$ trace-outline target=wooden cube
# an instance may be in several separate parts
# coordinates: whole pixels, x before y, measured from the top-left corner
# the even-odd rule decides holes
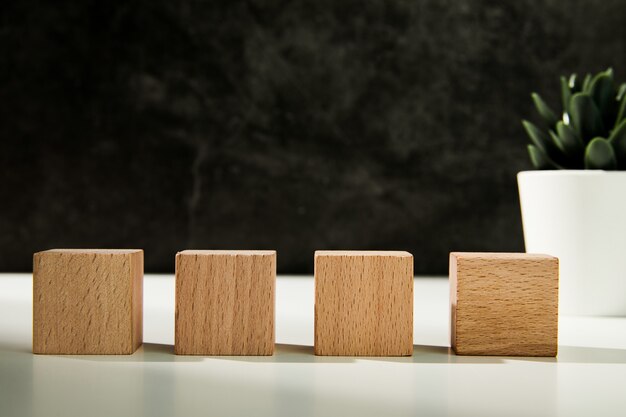
[[[546,255],[519,253],[450,253],[451,323],[451,345],[458,355],[542,356],[551,357],[557,355],[558,297],[558,258]]]
[[[142,310],[143,292],[143,250],[68,249],[54,249],[34,254],[33,271],[33,352],[43,354],[132,354],[142,343],[143,314]]]
[[[413,256],[407,252],[383,251],[316,251],[315,256],[315,342],[314,353],[318,355],[341,356],[410,356],[413,351]]]
[[[181,355],[272,355],[274,351],[275,337],[274,321],[275,305],[276,251],[200,250],[187,250],[178,253],[176,257],[176,307],[175,330],[175,353]]]

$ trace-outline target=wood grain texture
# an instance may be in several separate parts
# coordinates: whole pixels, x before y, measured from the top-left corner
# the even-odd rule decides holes
[[[276,251],[227,251],[189,250],[180,252],[176,255],[176,307],[175,330],[175,353],[181,355],[272,355],[274,351],[275,337],[275,301]]]
[[[381,251],[316,251],[315,257],[315,355],[346,356],[410,356],[413,351],[413,256],[407,252]]]
[[[520,253],[454,253],[450,253],[451,344],[456,353],[460,355],[539,356],[551,357],[557,355],[558,307],[558,259],[552,256]]]
[[[33,352],[43,354],[131,354],[142,344],[143,314],[143,250],[65,249],[55,249],[34,254],[33,265]]]

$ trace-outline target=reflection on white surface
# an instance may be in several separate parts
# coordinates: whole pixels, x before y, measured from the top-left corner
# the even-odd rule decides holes
[[[562,318],[560,324],[560,349],[558,359],[542,358],[459,357],[448,352],[448,288],[446,279],[417,279],[415,289],[415,355],[407,358],[354,358],[313,356],[313,282],[311,277],[279,278],[277,283],[276,354],[272,357],[186,357],[173,355],[174,285],[172,276],[148,276],[145,281],[144,346],[132,356],[47,356],[31,354],[32,289],[30,275],[0,275],[0,416],[197,416],[410,416],[576,416],[623,415],[626,409],[626,318]]]

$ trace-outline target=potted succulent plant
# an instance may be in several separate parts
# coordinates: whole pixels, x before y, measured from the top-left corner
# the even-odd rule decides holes
[[[619,85],[615,83],[613,71],[609,69],[593,76],[587,75],[582,81],[575,75],[561,78],[562,112],[557,114],[536,92],[531,96],[545,127],[541,128],[525,119],[523,125],[531,140],[528,149],[531,161],[537,171],[526,171],[518,173],[518,181],[526,252],[547,253],[560,258],[559,304],[561,313],[580,315],[607,315],[626,316],[626,179],[626,83]]]

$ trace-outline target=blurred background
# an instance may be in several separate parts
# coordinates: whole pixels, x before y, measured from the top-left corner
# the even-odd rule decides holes
[[[524,251],[515,173],[530,168],[520,118],[534,118],[530,92],[537,91],[560,109],[558,76],[572,72],[598,71],[613,65],[618,81],[626,77],[626,3],[622,0],[570,0],[212,1],[132,0],[120,2],[3,0],[0,11],[0,271],[31,271],[33,252],[55,247],[128,247],[145,249],[146,272],[172,272],[175,251],[190,248],[253,248],[278,250],[279,273],[312,273],[314,249],[400,249],[415,254],[415,274],[446,274],[449,251]]]

